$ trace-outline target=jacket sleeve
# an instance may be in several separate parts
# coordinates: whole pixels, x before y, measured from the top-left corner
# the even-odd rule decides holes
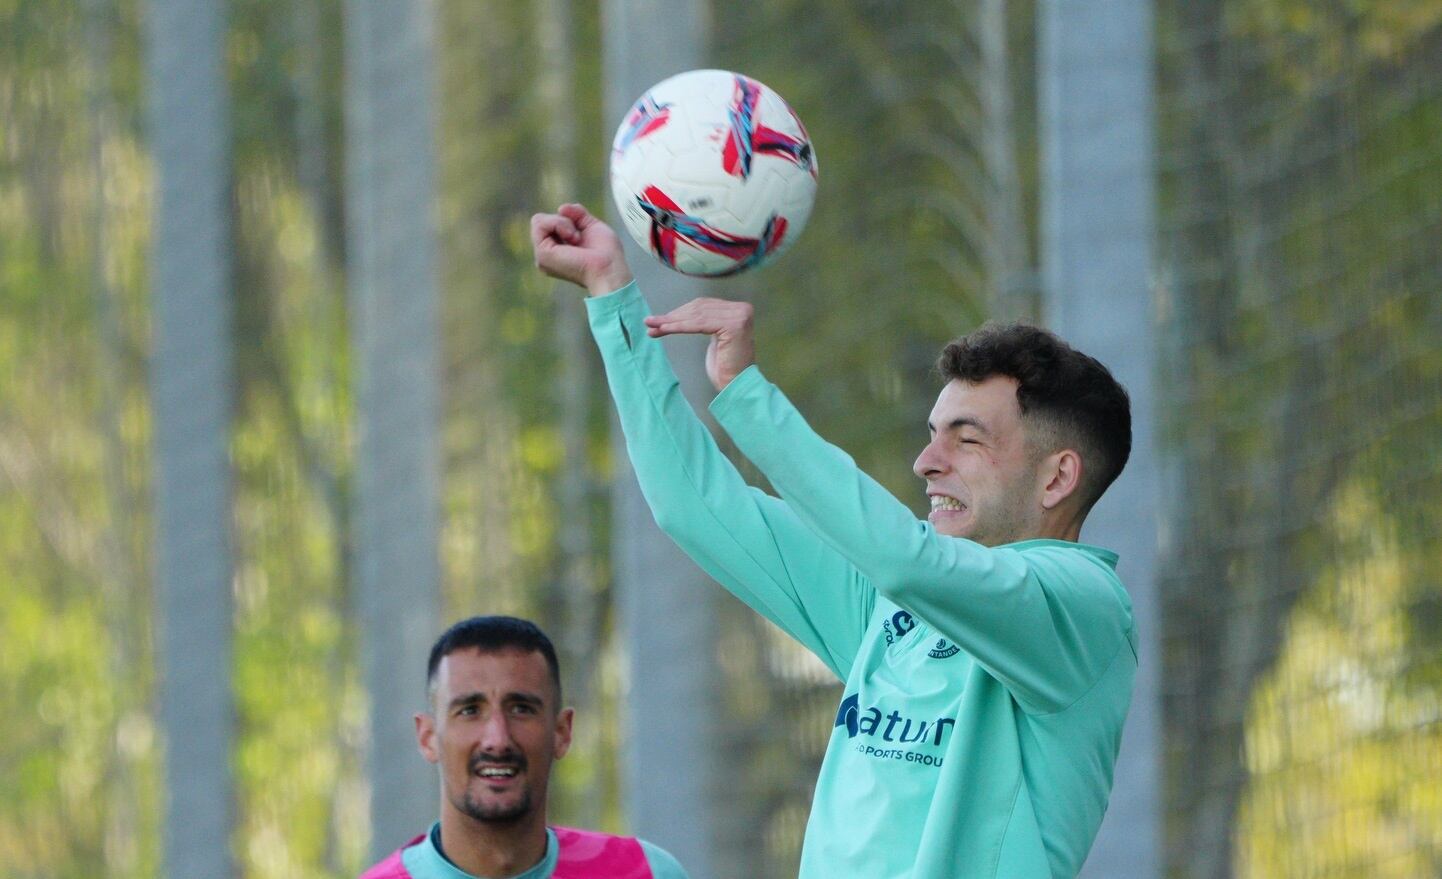
[[[1031,713],[1047,713],[1065,708],[1091,688],[1130,637],[1130,612],[1111,567],[1081,550],[1045,544],[1036,549],[989,547],[964,539],[941,535],[857,467],[850,457],[815,434],[785,396],[753,366],[737,377],[712,403],[712,412],[747,457],[756,464],[803,523],[870,580],[880,595],[908,610],[965,649]]]
[[[634,283],[611,294],[587,300],[592,332],[599,346],[635,473],[659,527],[711,576],[748,605],[807,647],[843,681],[853,664],[875,601],[875,591],[857,569],[807,529],[785,502],[747,485],[686,400],[659,340],[649,338],[642,320],[650,312]]]

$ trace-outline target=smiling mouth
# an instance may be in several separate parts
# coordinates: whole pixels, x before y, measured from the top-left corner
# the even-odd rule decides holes
[[[517,754],[503,754],[501,755],[478,755],[471,760],[469,767],[472,775],[484,781],[501,785],[519,776],[525,770],[525,761]]]
[[[507,779],[516,777],[520,772],[515,766],[507,766],[503,767],[482,767],[475,774],[484,779]]]
[[[939,495],[931,495],[930,500],[932,513],[943,512],[959,512],[965,509],[965,505],[958,500],[949,496]]]

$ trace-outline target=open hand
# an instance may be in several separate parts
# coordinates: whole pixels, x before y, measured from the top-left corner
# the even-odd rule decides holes
[[[706,355],[706,374],[719,393],[741,372],[754,363],[753,306],[749,303],[710,298],[696,298],[666,314],[649,316],[644,319],[650,336],[659,337],[675,334],[707,334],[711,336]]]
[[[536,265],[546,275],[580,285],[593,297],[617,290],[631,281],[632,275],[626,262],[619,238],[610,227],[579,204],[562,204],[554,214],[538,213],[531,218],[531,233]]]

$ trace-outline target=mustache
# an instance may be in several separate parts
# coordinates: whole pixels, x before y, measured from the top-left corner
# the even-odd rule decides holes
[[[497,754],[482,753],[471,758],[468,762],[468,769],[471,774],[478,773],[483,764],[496,765],[506,765],[514,767],[519,770],[524,770],[527,764],[525,759],[520,753],[513,751],[507,751]]]

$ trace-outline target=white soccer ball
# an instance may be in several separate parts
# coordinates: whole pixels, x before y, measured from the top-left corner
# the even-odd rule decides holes
[[[620,125],[613,143],[610,168],[611,188],[623,223],[637,242],[666,266],[688,275],[723,276],[762,266],[789,248],[806,225],[814,202],[817,180],[816,154],[804,126],[786,102],[766,85],[740,74],[719,70],[697,70],[678,74],[652,87],[634,105]]]

